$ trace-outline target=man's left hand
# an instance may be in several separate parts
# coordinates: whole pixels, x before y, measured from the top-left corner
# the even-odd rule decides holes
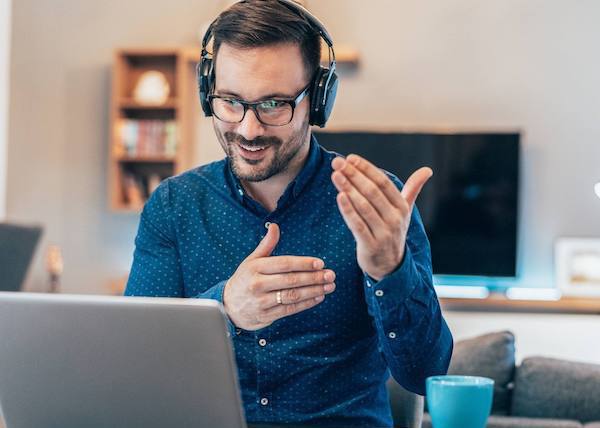
[[[379,280],[396,269],[403,260],[407,233],[414,204],[423,186],[434,173],[429,167],[420,168],[409,177],[401,192],[396,186],[379,168],[360,156],[352,154],[345,159],[337,156],[332,162],[333,171],[332,180],[338,190],[337,203],[342,216],[357,242],[357,261],[362,270],[374,279]]]

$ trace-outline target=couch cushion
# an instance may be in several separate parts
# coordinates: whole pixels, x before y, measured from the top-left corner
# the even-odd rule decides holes
[[[592,422],[584,424],[583,427],[584,428],[600,428],[600,421],[595,421],[597,422]]]
[[[448,374],[480,376],[491,378],[495,381],[492,414],[507,414],[510,408],[510,395],[515,367],[515,354],[514,335],[509,331],[501,331],[459,341],[455,344]]]
[[[582,428],[582,426],[579,422],[572,420],[546,419],[544,418],[529,418],[493,415],[488,418],[486,428]],[[432,428],[431,419],[430,414],[424,414],[422,428]]]
[[[488,422],[485,428],[582,428],[582,425],[578,421],[574,420],[539,418],[531,418],[521,417],[505,416],[493,415],[488,418]]]
[[[550,358],[538,357],[531,357],[524,360],[517,370],[513,395],[511,414],[517,416],[574,419],[584,422],[600,421],[600,365],[567,361]]]

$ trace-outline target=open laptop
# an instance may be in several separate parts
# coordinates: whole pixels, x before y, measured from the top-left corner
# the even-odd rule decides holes
[[[20,290],[42,232],[41,226],[24,226],[6,223],[0,223],[0,291],[18,291]]]
[[[119,297],[0,292],[0,405],[8,428],[68,428],[133,427],[156,428],[174,427],[245,428],[236,369],[223,311],[220,304],[211,300],[162,298]]]

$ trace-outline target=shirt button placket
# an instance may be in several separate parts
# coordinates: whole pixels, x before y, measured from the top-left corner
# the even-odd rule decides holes
[[[261,370],[257,368],[257,375],[258,379],[257,379],[259,387],[259,391],[258,396],[262,398],[259,399],[259,404],[264,408],[268,406],[270,402],[269,398],[268,398],[265,390],[261,391],[260,383],[262,383],[260,377]],[[263,350],[258,352],[268,352],[266,349],[268,343],[267,339],[263,337],[259,337],[256,342]],[[262,362],[268,360],[268,354],[260,354],[263,356],[258,358],[258,367],[262,366]]]

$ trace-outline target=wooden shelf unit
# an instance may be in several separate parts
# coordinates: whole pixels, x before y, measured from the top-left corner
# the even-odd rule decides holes
[[[176,158],[173,156],[166,156],[157,155],[153,156],[149,155],[139,156],[130,156],[125,155],[121,156],[115,156],[115,158],[118,162],[125,163],[153,163],[151,162],[160,163],[168,163],[175,162]]]
[[[110,127],[108,189],[109,207],[112,212],[138,212],[152,190],[149,186],[169,176],[181,173],[192,166],[193,156],[193,126],[188,98],[195,95],[193,68],[185,49],[177,47],[166,48],[133,48],[117,49],[114,54],[113,75],[110,111]],[[141,103],[135,100],[133,95],[135,87],[142,73],[151,70],[159,71],[166,77],[170,88],[169,98],[160,105],[150,105]],[[175,135],[176,144],[167,151],[159,138],[143,137],[145,135],[164,135],[166,127],[170,127],[170,133]],[[137,130],[134,139],[137,143],[132,147],[123,145],[121,130],[128,125],[128,131]]]
[[[171,97],[162,104],[159,105],[143,104],[136,101],[132,98],[123,98],[118,101],[118,104],[121,109],[131,109],[154,110],[168,110],[175,109],[178,107],[176,98]]]
[[[480,299],[468,298],[440,298],[440,303],[443,309],[453,311],[484,312],[512,312],[535,313],[559,313],[582,314],[600,314],[600,298],[596,297],[586,297],[564,296],[557,300],[542,300],[510,299],[501,294],[491,294],[489,297]]]

